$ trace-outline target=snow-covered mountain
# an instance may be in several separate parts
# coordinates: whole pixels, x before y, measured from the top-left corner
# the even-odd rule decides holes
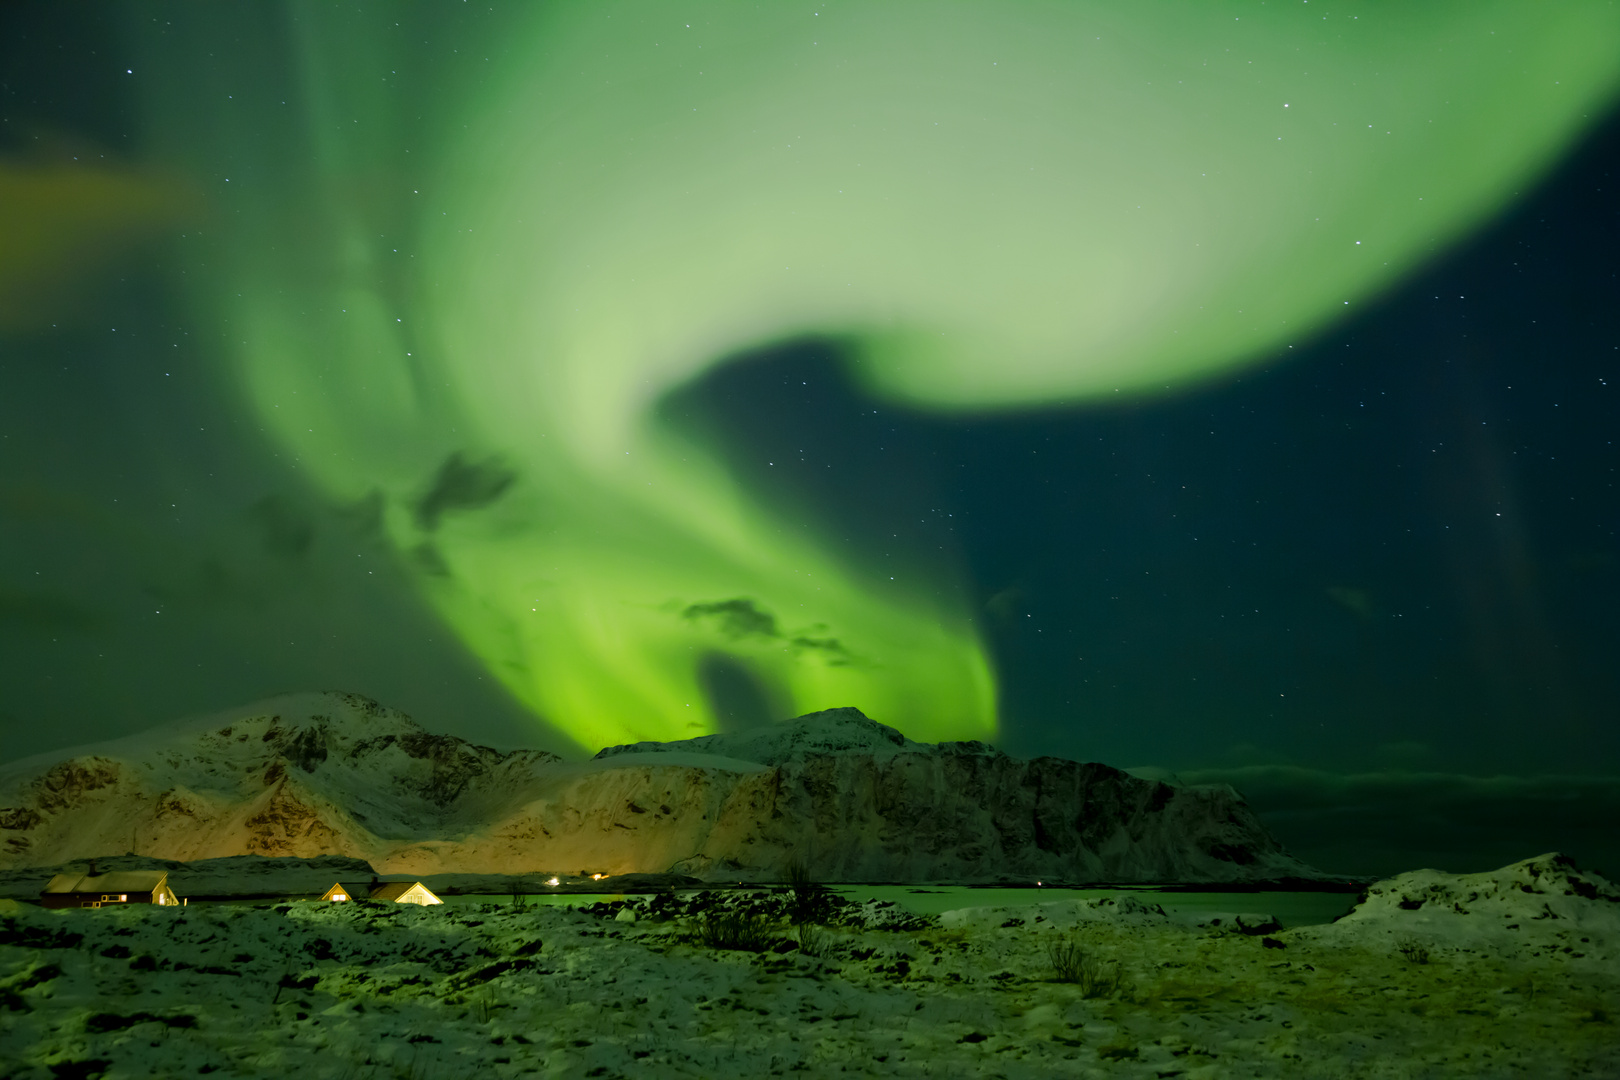
[[[698,754],[769,765],[801,760],[808,755],[864,755],[885,763],[899,753],[924,753],[934,747],[910,740],[898,730],[865,717],[858,709],[845,707],[810,714],[776,725],[735,733],[724,733],[665,743],[645,742],[604,748],[594,757],[598,760],[643,754]],[[965,753],[990,752],[990,748],[979,742],[941,744]]]
[[[1014,759],[981,743],[922,744],[851,709],[834,709],[754,731],[606,748],[590,761],[572,764],[539,750],[500,751],[424,731],[408,717],[356,694],[295,694],[109,742],[22,761],[0,768],[0,868],[38,866],[127,851],[167,859],[191,860],[241,855],[344,856],[365,859],[383,873],[686,873],[715,880],[778,879],[795,860],[828,881],[1247,881],[1324,876],[1287,855],[1230,787],[1186,788],[1136,778],[1107,766],[1052,758]]]
[[[538,769],[561,759],[539,751],[501,752],[423,730],[408,716],[353,693],[293,694],[222,713],[163,726],[130,737],[19,761],[0,769],[0,865],[19,866],[130,851],[169,859],[192,860],[247,854],[313,856],[335,854],[363,857],[428,838],[465,832],[519,808]]]

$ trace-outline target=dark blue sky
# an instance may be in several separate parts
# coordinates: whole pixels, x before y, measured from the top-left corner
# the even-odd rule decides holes
[[[877,407],[854,396],[839,377],[836,343],[811,343],[722,369],[673,406],[729,433],[736,462],[765,491],[765,461],[777,486],[809,494],[869,558],[946,554],[964,558],[1002,670],[1008,749],[1187,767],[1214,761],[1288,760],[1332,769],[1427,763],[1465,770],[1588,769],[1620,752],[1617,583],[1616,366],[1620,356],[1619,236],[1614,191],[1620,124],[1599,130],[1562,170],[1492,227],[1323,337],[1296,342],[1266,365],[1221,384],[1122,405],[953,422]]]

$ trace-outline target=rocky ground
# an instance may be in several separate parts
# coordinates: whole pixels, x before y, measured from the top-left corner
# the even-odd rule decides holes
[[[1464,877],[1407,875],[1382,884],[1356,912],[1331,926],[1280,929],[1253,915],[1182,923],[1133,898],[966,910],[921,918],[889,904],[810,906],[799,912],[831,924],[794,929],[790,893],[663,894],[581,908],[300,903],[51,911],[16,904],[0,915],[0,1056],[13,1077],[201,1075],[412,1078],[463,1076],[766,1076],[770,1075],[1220,1077],[1611,1077],[1620,1074],[1614,889],[1544,857],[1497,871],[1492,896]],[[1471,890],[1481,911],[1454,910]],[[760,952],[718,946],[759,943]]]

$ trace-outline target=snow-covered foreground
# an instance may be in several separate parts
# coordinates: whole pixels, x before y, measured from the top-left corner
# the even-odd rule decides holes
[[[723,893],[638,898],[584,909],[297,903],[60,911],[8,906],[0,920],[0,1073],[15,1077],[180,1075],[425,1078],[478,1075],[751,1077],[772,1075],[1217,1077],[1620,1076],[1620,989],[1613,887],[1542,857],[1485,876],[1402,875],[1338,924],[1268,932],[1262,917],[1183,923],[1134,898],[964,910],[926,919],[874,903],[833,914],[843,925],[812,930],[804,943],[784,921],[769,926],[774,945],[760,953],[712,948],[699,941],[704,903],[781,914],[784,894]],[[1056,980],[1048,945],[1069,942],[1100,962],[1100,988]],[[1471,890],[1480,910],[1457,911]]]

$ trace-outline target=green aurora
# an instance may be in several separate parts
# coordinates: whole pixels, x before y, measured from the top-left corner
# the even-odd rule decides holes
[[[968,3],[670,4],[628,2],[512,5],[471,29],[428,7],[362,15],[315,3],[288,6],[279,68],[241,11],[130,16],[150,63],[173,73],[148,106],[157,143],[206,182],[218,212],[179,249],[191,297],[222,338],[248,410],[332,502],[369,508],[435,609],[516,698],[583,746],[688,737],[723,723],[716,687],[741,687],[774,717],[850,703],[920,739],[990,738],[996,731],[996,681],[966,588],[928,559],[892,576],[836,549],[807,506],[796,515],[742,485],[700,429],[662,418],[659,404],[718,364],[785,341],[837,340],[854,380],[876,400],[928,410],[1001,410],[1159,393],[1278,356],[1390,285],[1531,183],[1607,104],[1620,81],[1620,10],[1608,3],[1250,4]],[[214,63],[265,67],[265,98],[246,102],[197,92],[205,43]]]

